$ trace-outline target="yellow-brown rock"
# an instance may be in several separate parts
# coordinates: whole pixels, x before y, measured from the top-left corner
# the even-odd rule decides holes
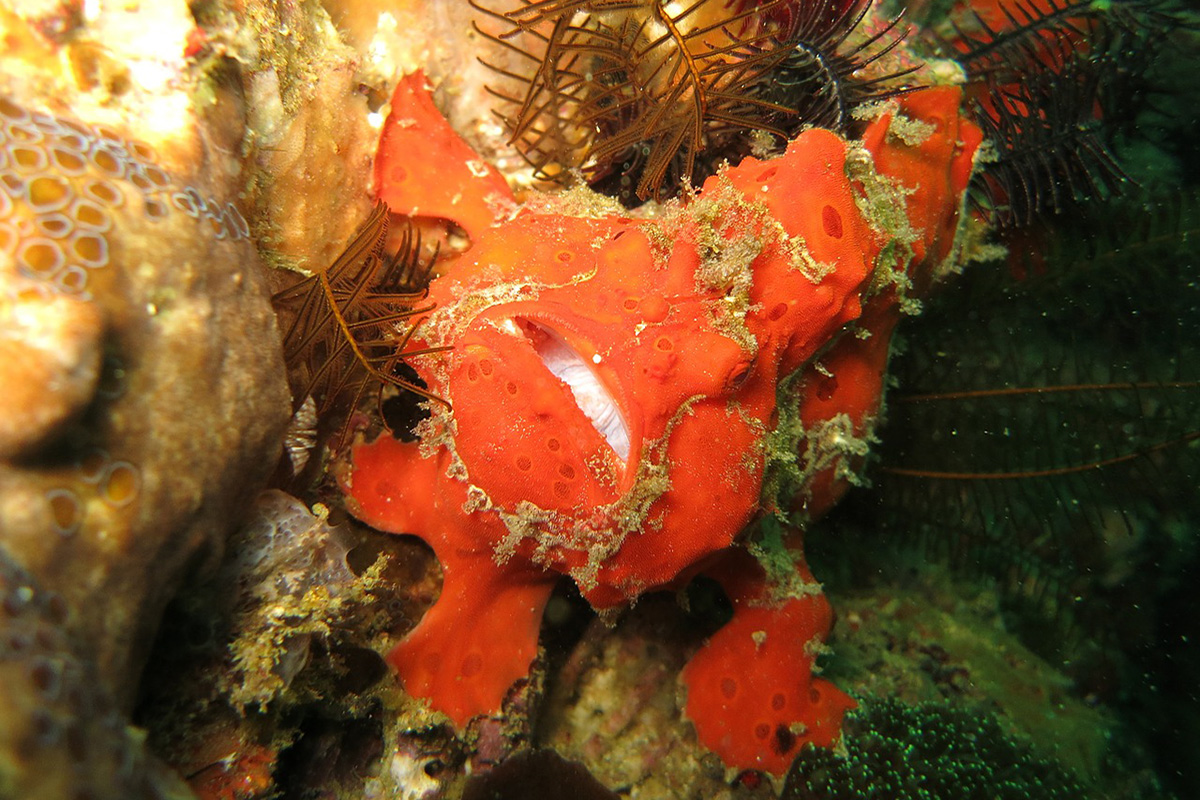
[[[27,800],[80,800],[84,798],[134,798],[182,800],[192,795],[180,779],[145,753],[140,732],[130,727],[103,686],[96,679],[94,664],[78,655],[63,625],[69,612],[60,595],[40,589],[35,580],[0,551],[0,621],[4,630],[0,642],[0,782],[0,797]]]
[[[0,363],[0,380],[27,435],[17,462],[0,465],[0,531],[5,549],[73,608],[72,626],[118,694],[127,693],[151,639],[161,605],[189,562],[214,556],[247,487],[262,481],[273,463],[287,406],[277,335],[258,260],[242,215],[198,174],[186,182],[160,167],[149,148],[123,131],[84,123],[19,103],[11,97],[0,101],[3,203],[0,226],[9,269],[0,276],[0,297],[31,324],[10,324],[3,347],[23,354]],[[37,307],[63,311],[54,324],[33,325]],[[80,411],[84,415],[66,432],[56,429]],[[101,348],[105,357],[98,382],[92,377]]]
[[[122,8],[88,19],[65,13],[69,5],[27,2],[0,13],[0,67],[0,468],[0,550],[7,598],[53,597],[53,613],[0,616],[0,639],[33,642],[0,652],[0,797],[68,798],[87,788],[96,797],[129,797],[144,779],[120,772],[140,746],[123,721],[165,605],[188,575],[220,558],[226,537],[277,461],[290,406],[277,330],[260,257],[237,201],[242,185],[241,162],[218,144],[230,140],[230,130],[195,112],[183,50],[194,22],[185,2],[164,2],[138,19]],[[107,736],[114,746],[75,757]],[[152,24],[155,36],[149,41],[130,32]],[[95,701],[59,695],[74,686]],[[114,47],[100,47],[102,35],[112,35]]]

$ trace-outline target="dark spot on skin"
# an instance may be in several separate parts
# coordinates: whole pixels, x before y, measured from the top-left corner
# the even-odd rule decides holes
[[[780,724],[775,728],[772,746],[776,753],[782,755],[789,753],[796,745],[797,737],[786,725]]]
[[[836,239],[842,238],[843,234],[843,224],[841,216],[837,210],[830,205],[826,205],[822,210],[822,220],[824,231],[829,237]]]

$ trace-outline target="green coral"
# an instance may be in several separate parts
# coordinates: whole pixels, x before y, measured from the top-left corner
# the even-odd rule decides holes
[[[1029,744],[1005,732],[994,716],[983,716],[939,701],[908,706],[892,698],[866,701],[847,717],[844,754],[810,747],[797,758],[787,778],[782,800],[873,800],[1052,800],[1090,796],[1081,782],[1070,770],[1035,753]]]

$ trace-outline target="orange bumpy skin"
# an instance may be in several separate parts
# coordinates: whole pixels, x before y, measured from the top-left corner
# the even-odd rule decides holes
[[[442,596],[389,657],[407,689],[462,726],[474,716],[496,712],[513,683],[527,674],[536,652],[541,613],[558,576],[570,575],[596,609],[618,607],[646,591],[677,586],[703,570],[720,580],[735,606],[734,618],[688,664],[688,713],[703,743],[732,766],[782,773],[802,744],[832,744],[850,699],[811,671],[833,616],[795,543],[763,566],[734,542],[761,509],[765,475],[781,462],[799,470],[801,494],[820,486],[814,511],[832,502],[847,467],[811,433],[836,417],[867,433],[879,404],[886,339],[913,275],[950,257],[960,202],[978,139],[964,138],[957,90],[934,90],[904,99],[922,115],[916,122],[894,106],[872,123],[868,148],[819,129],[803,132],[778,159],[749,159],[707,180],[698,196],[651,219],[629,219],[594,198],[542,199],[489,226],[479,203],[499,193],[487,174],[473,191],[455,181],[427,184],[424,203],[472,232],[473,244],[430,288],[439,308],[421,330],[427,346],[453,345],[453,350],[415,359],[414,366],[432,391],[453,403],[454,415],[435,405],[415,444],[387,437],[355,447],[344,489],[352,513],[381,530],[419,535],[433,547],[445,571]],[[388,175],[411,176],[429,155],[417,139],[409,147],[380,149],[380,195],[389,196]],[[384,146],[397,119],[409,127],[432,107],[405,81],[397,92]],[[877,378],[856,392],[856,381],[808,380],[819,352],[823,362]],[[777,405],[781,379],[799,374],[786,409]],[[844,336],[865,314],[876,337]],[[804,422],[782,432],[781,411]],[[471,210],[468,219],[454,219],[455,204]],[[875,169],[881,157],[894,165],[888,173]]]

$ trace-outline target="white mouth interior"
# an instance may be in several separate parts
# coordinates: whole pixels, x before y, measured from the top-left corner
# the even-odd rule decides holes
[[[517,322],[548,370],[570,388],[577,405],[607,442],[621,461],[627,461],[630,449],[630,437],[629,428],[614,398],[587,361],[553,330],[526,319],[521,319]]]

